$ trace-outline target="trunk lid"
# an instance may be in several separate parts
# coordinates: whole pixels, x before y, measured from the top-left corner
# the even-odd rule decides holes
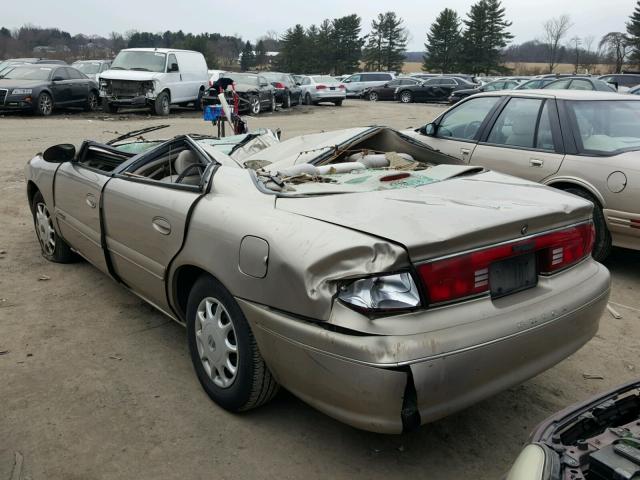
[[[290,198],[280,197],[276,203],[276,208],[370,234],[403,245],[408,251],[413,262],[434,258],[565,226],[592,218],[592,204],[578,197],[535,183],[491,171],[470,176],[459,177],[413,188]]]

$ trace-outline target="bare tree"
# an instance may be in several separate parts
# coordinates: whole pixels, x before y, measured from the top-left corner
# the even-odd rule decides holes
[[[610,32],[605,35],[602,38],[599,45],[607,54],[609,61],[613,62],[615,69],[615,73],[620,73],[624,64],[626,58],[630,51],[630,44],[629,39],[623,32]]]
[[[600,55],[599,50],[594,52],[594,46],[595,38],[592,34],[583,38],[583,51],[581,61],[581,65],[586,71],[586,73],[591,73],[591,71],[599,61]]]
[[[547,45],[548,51],[548,61],[549,73],[552,73],[558,62],[558,55],[562,40],[566,35],[571,26],[570,16],[566,14],[561,15],[561,16],[547,20],[543,25],[544,33],[544,40]]]

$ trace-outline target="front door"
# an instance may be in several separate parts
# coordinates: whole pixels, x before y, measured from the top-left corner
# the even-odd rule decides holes
[[[471,99],[460,103],[448,111],[438,120],[435,134],[430,136],[420,135],[415,138],[420,141],[445,154],[459,159],[468,164],[476,145],[481,127],[489,115],[503,98],[496,96],[490,96]]]
[[[471,159],[471,163],[516,176],[538,182],[558,171],[564,157],[560,140],[558,118],[555,107],[555,103],[552,99],[515,97],[510,99],[487,134],[481,140],[474,150]]]
[[[145,164],[151,166],[146,171],[144,166],[137,168],[128,175],[116,175],[104,189],[103,210],[107,249],[115,271],[125,284],[145,299],[166,312],[170,312],[165,289],[167,267],[182,246],[190,208],[202,192],[198,185],[200,169],[185,170],[184,156],[189,157],[191,163],[204,163],[197,153],[188,149],[188,144],[183,140],[170,143],[154,151]],[[173,174],[168,178],[158,178],[165,173],[151,173],[162,169],[164,165],[169,165]],[[187,173],[187,184],[176,183],[181,173]],[[153,178],[139,178],[151,174]]]
[[[73,92],[72,90],[73,84],[67,72],[67,68],[63,67],[57,67],[52,76],[51,90],[52,90],[55,105],[67,105],[73,101]]]
[[[167,58],[166,74],[165,75],[167,87],[169,86],[171,93],[171,103],[177,103],[182,101],[185,99],[183,82],[179,64],[175,54],[169,54]]]

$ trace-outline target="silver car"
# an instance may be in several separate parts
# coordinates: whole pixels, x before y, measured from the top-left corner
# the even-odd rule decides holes
[[[347,97],[360,97],[363,91],[367,88],[383,85],[388,82],[393,80],[395,78],[395,74],[390,72],[360,72],[352,75],[344,79],[343,82],[346,86],[346,91]]]
[[[85,60],[81,61],[77,61],[72,64],[72,66],[86,75],[97,82],[98,82],[99,74],[106,71],[110,68],[111,64],[111,60]]]
[[[639,250],[640,243],[640,98],[614,93],[571,90],[549,90],[545,89],[490,92],[472,96],[446,111],[432,122],[419,129],[407,133],[423,143],[470,164],[479,165],[554,187],[588,199],[595,205],[594,218],[597,234],[593,257],[602,261],[607,255],[612,245]]]
[[[309,76],[304,76],[300,82],[302,103],[309,105],[313,104],[315,105],[321,102],[328,102],[333,103],[337,106],[340,106],[346,97],[346,90],[345,85],[337,81],[334,77],[327,75],[313,75]]]

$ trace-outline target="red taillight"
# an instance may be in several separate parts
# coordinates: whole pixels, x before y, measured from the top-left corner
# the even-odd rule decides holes
[[[326,85],[316,85],[316,90],[323,90],[327,88]]]
[[[209,80],[209,87],[213,87],[213,83],[215,83],[211,80]]]
[[[418,266],[418,271],[428,295],[430,304],[448,302],[485,293],[490,290],[489,266],[494,262],[524,254],[535,252],[537,259],[537,270],[539,274],[549,274],[572,265],[590,254],[594,244],[595,232],[592,222],[579,225],[530,238],[526,240],[518,240],[497,246],[426,263]]]
[[[285,89],[285,85],[283,83],[279,82],[274,82],[273,85],[276,89]]]
[[[346,88],[344,84],[340,84],[339,87],[339,89],[344,89]]]

